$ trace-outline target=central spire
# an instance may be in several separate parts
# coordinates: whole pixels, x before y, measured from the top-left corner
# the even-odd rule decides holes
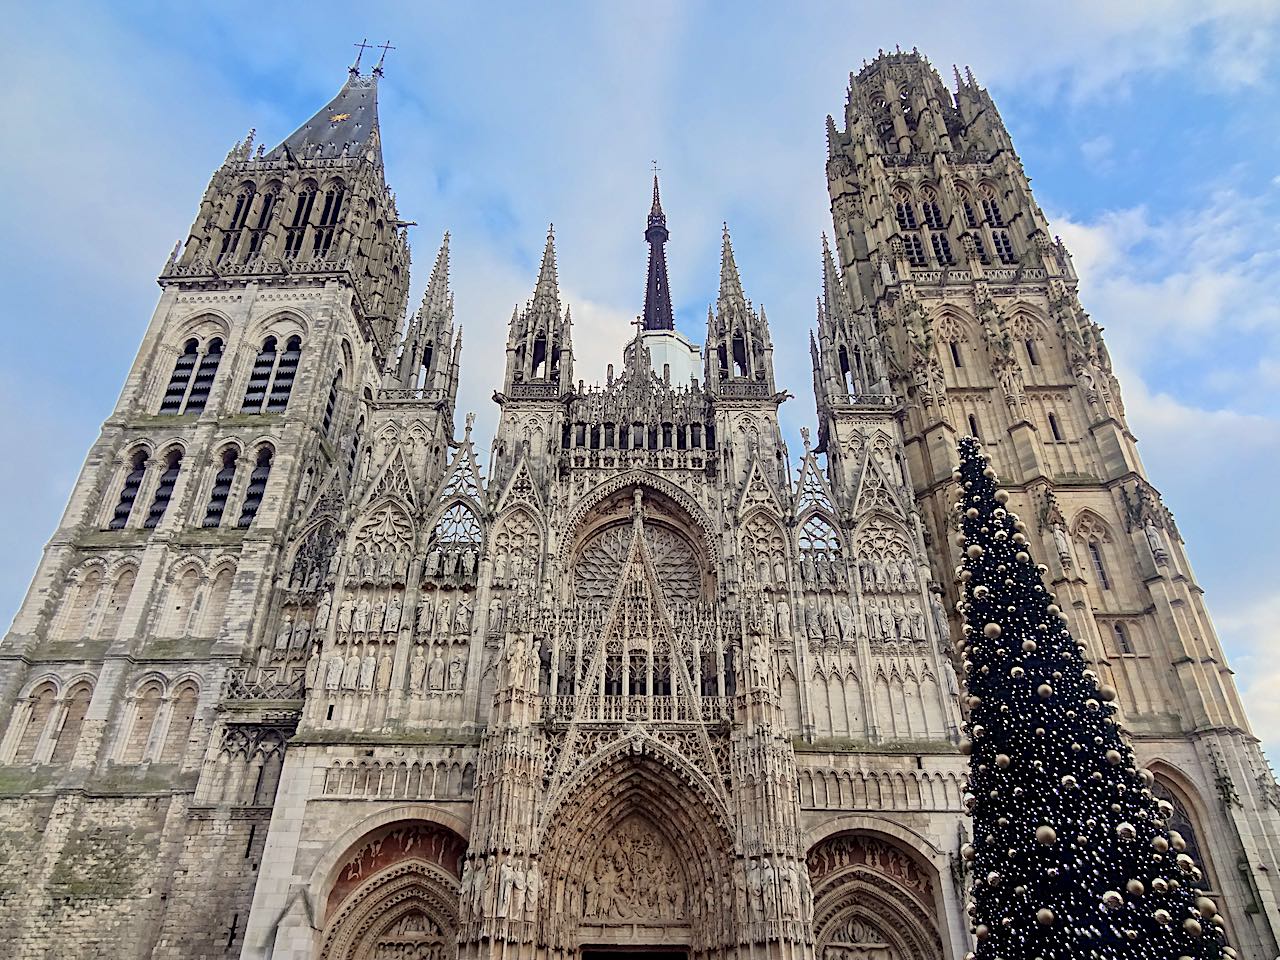
[[[643,317],[643,330],[674,330],[673,310],[670,296],[664,245],[669,236],[660,202],[658,178],[655,171],[653,182],[653,198],[645,237],[650,246],[647,281]]]

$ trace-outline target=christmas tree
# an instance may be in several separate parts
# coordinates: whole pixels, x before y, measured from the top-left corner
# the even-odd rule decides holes
[[[974,840],[962,850],[973,871],[969,909],[977,950],[968,956],[985,960],[1063,960],[1077,958],[1166,960],[1232,957],[1215,904],[1200,890],[1201,870],[1184,851],[1185,841],[1166,824],[1173,808],[1152,796],[1153,775],[1139,767],[1113,716],[1115,692],[1100,684],[1042,578],[1047,569],[1030,558],[1024,523],[1012,512],[976,439],[967,437],[960,442],[958,510],[964,556],[958,574],[965,625],[958,646],[963,655],[969,717],[964,748],[971,757],[966,804],[972,817]]]

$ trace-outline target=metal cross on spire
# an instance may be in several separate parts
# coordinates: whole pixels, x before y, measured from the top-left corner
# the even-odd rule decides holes
[[[358,74],[360,65],[364,50],[370,48],[366,36],[360,43],[354,44],[358,51],[356,59],[352,66],[348,69],[351,74]]]
[[[396,49],[388,40],[377,47],[383,51],[373,72],[381,77],[383,70],[383,66],[387,52]]]

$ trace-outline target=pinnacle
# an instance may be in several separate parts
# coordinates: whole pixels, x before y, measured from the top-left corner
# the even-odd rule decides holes
[[[559,296],[556,257],[554,243],[554,225],[550,223],[533,298],[533,307],[543,303],[549,303],[555,305],[555,312],[558,314]]]
[[[650,219],[657,217],[666,220],[661,205],[659,191],[659,183],[657,174],[655,173],[653,179],[653,196],[650,214]]]
[[[727,222],[723,223],[720,292],[719,296],[721,301],[732,299],[741,302],[745,302],[745,298],[738,269],[735,261]]]
[[[445,310],[449,304],[450,296],[448,288],[449,278],[449,245],[450,235],[446,231],[427,284],[422,303],[423,308],[434,312]]]

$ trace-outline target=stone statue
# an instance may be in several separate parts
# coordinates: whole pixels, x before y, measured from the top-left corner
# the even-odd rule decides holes
[[[369,601],[367,596],[361,596],[355,605],[354,614],[352,620],[352,628],[353,632],[362,634],[367,631],[369,619]]]
[[[853,643],[855,639],[855,632],[853,611],[848,599],[842,596],[839,600],[837,611],[841,639],[847,644]]]
[[[306,665],[304,676],[305,691],[309,692],[315,690],[321,665],[318,646],[312,646],[311,652]]]
[[[380,597],[372,605],[369,624],[372,631],[376,633],[381,632],[383,628],[387,604]]]
[[[454,622],[454,626],[455,632],[462,633],[469,632],[471,626],[472,614],[472,601],[467,597],[464,596],[459,598],[455,607]]]
[[[279,629],[276,636],[274,645],[276,650],[283,650],[288,649],[293,631],[293,618],[291,614],[286,614],[284,620]]]
[[[416,633],[420,636],[428,636],[432,629],[434,617],[434,606],[429,596],[423,596],[419,599],[416,617]]]
[[[527,919],[536,919],[541,888],[541,879],[539,866],[537,861],[531,861],[528,867],[526,878],[526,887],[525,898]]]
[[[940,590],[935,587],[930,590],[929,599],[931,614],[940,639],[945,643],[950,643],[950,630],[948,617],[942,602]]]
[[[326,588],[322,595],[318,605],[314,624],[317,632],[322,632],[327,628],[332,606],[333,599],[331,591]]]
[[[769,655],[765,639],[757,633],[752,639],[749,652],[753,683],[759,687],[769,687]]]
[[[366,652],[360,664],[359,681],[360,691],[369,692],[373,690],[377,664],[372,648],[366,648]]]
[[[344,662],[342,656],[336,654],[328,660],[326,669],[325,684],[326,690],[331,691],[336,691],[340,688],[344,670]]]
[[[463,657],[459,655],[452,658],[449,664],[447,685],[449,690],[456,691],[462,689],[465,670],[465,662]]]
[[[337,629],[339,634],[346,634],[351,631],[354,607],[354,600],[348,596],[339,607],[337,621]]]
[[[473,547],[469,546],[463,551],[461,558],[461,575],[468,577],[472,576],[475,572],[476,552]]]
[[[426,660],[422,647],[418,646],[414,651],[410,664],[410,688],[412,692],[418,693],[422,692],[426,669]]]
[[[428,688],[433,691],[443,690],[444,682],[445,665],[441,655],[440,650],[438,648],[433,651],[433,657],[428,668],[427,678],[428,684]]]
[[[901,561],[902,582],[904,591],[909,592],[915,588],[917,572],[915,563],[908,557],[904,557]]]
[[[778,637],[789,640],[792,636],[792,623],[791,612],[789,604],[785,600],[779,602],[777,607],[778,625]]]
[[[426,564],[426,575],[432,577],[439,576],[441,571],[441,553],[438,547],[434,547],[427,553]]]
[[[1070,567],[1072,563],[1071,556],[1070,541],[1064,525],[1059,522],[1052,525],[1051,530],[1056,549],[1060,560],[1064,567]]]
[[[503,607],[501,598],[495,596],[491,601],[489,606],[488,627],[491,630],[497,630],[502,627],[503,617]]]
[[[383,623],[383,632],[395,632],[399,630],[402,612],[402,602],[398,593],[393,593],[387,605]]]
[[[1168,554],[1161,533],[1152,519],[1148,517],[1143,521],[1143,530],[1149,547],[1157,564],[1164,565],[1168,559]]]
[[[780,587],[785,585],[787,581],[785,560],[781,554],[775,554],[773,560],[773,570],[774,582]]]
[[[299,649],[305,649],[310,637],[311,626],[304,618],[296,624],[291,644]]]
[[[377,686],[380,691],[385,693],[390,691],[392,684],[393,664],[390,652],[384,649],[377,666]]]
[[[360,657],[358,652],[353,651],[343,666],[341,678],[342,682],[342,689],[347,690],[355,690],[357,685],[358,678],[360,670]],[[342,658],[338,658],[340,663]]]

